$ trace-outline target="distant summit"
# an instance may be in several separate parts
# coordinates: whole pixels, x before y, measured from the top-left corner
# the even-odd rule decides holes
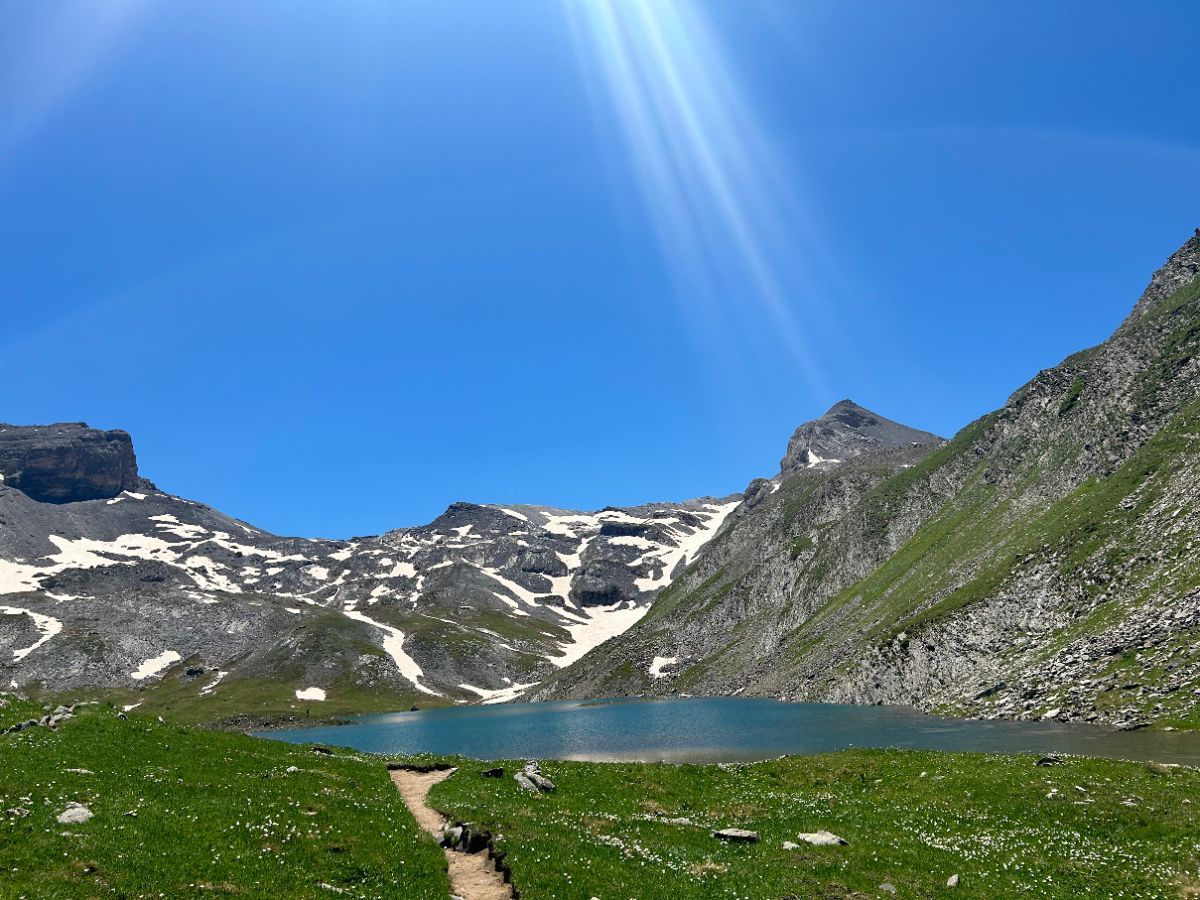
[[[802,424],[791,436],[785,457],[781,461],[781,476],[801,469],[831,466],[872,450],[919,445],[938,445],[945,441],[934,434],[909,427],[885,418],[847,399],[834,404],[821,418]]]

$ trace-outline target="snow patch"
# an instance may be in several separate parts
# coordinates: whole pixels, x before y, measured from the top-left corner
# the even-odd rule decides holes
[[[62,631],[63,627],[61,622],[55,618],[47,615],[36,613],[28,609],[5,606],[0,606],[0,614],[9,615],[28,615],[33,621],[40,635],[39,640],[30,646],[13,652],[13,662],[20,662],[32,652],[50,640]]]
[[[218,671],[214,679],[202,688],[200,692],[200,695],[204,696],[209,694],[218,686],[225,676],[229,674],[227,671]]]
[[[565,630],[571,635],[572,641],[563,651],[561,656],[550,657],[549,661],[559,668],[564,668],[585,655],[588,651],[610,639],[625,632],[640,620],[648,610],[649,606],[639,606],[629,601],[623,601],[609,607],[591,608],[583,610],[588,619],[583,622],[566,626]]]
[[[135,680],[143,680],[161,673],[174,663],[181,660],[180,654],[173,650],[167,650],[157,656],[144,660],[136,670],[132,672],[130,677]]]
[[[326,691],[318,687],[310,687],[303,689],[297,689],[295,692],[296,699],[301,700],[326,701]]]
[[[417,662],[403,650],[405,635],[400,630],[372,619],[357,610],[344,609],[343,614],[350,618],[373,626],[383,631],[386,636],[383,642],[383,648],[394,660],[403,677],[416,687],[421,692],[435,696],[442,696],[440,693],[422,685],[419,680],[425,675]]]
[[[740,499],[727,503],[708,506],[699,513],[707,516],[707,521],[689,534],[676,534],[677,546],[665,548],[660,552],[647,554],[648,557],[655,557],[662,562],[662,571],[655,577],[642,577],[635,579],[635,585],[642,591],[656,590],[670,584],[672,574],[681,562],[685,565],[689,564],[703,547],[717,532],[729,514],[740,505]]]
[[[675,666],[679,661],[678,657],[667,657],[655,656],[651,664],[648,669],[648,674],[655,679],[666,677],[669,673],[663,672],[663,668]]]
[[[537,682],[525,684],[515,684],[505,688],[496,690],[484,689],[465,683],[458,685],[459,688],[473,693],[479,696],[483,705],[491,705],[506,702],[515,699],[531,687],[535,686]]]

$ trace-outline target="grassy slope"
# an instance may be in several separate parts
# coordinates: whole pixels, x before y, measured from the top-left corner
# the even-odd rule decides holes
[[[0,897],[173,897],[234,895],[259,898],[338,897],[321,882],[362,898],[446,898],[448,890],[442,853],[418,828],[405,809],[379,759],[341,751],[330,757],[296,746],[162,724],[152,717],[132,715],[125,721],[96,706],[64,724],[57,733],[41,727],[0,738]],[[82,825],[60,825],[54,820],[69,800],[87,804],[96,817]],[[42,714],[40,707],[18,702],[0,711],[0,725]],[[30,811],[24,817],[7,812],[18,807]]]
[[[340,678],[328,686],[327,701],[296,700],[295,690],[306,685],[302,679],[294,682],[261,678],[227,678],[209,695],[199,691],[212,677],[211,673],[194,680],[183,675],[185,663],[169,671],[161,680],[141,690],[127,689],[78,690],[62,693],[36,693],[36,699],[51,704],[85,698],[121,706],[137,704],[137,714],[160,714],[178,723],[240,728],[251,726],[265,728],[275,726],[298,727],[341,719],[353,715],[390,712],[409,709],[413,705],[424,707],[447,705],[444,700],[419,693],[364,687]]]
[[[906,897],[1180,897],[1200,888],[1200,829],[1192,814],[1200,799],[1200,770],[1086,759],[1040,769],[1029,756],[886,751],[857,751],[733,767],[547,762],[543,770],[560,785],[555,795],[523,794],[511,779],[481,778],[486,763],[459,760],[461,772],[435,789],[430,801],[456,818],[482,824],[498,835],[524,900],[875,897],[886,881]],[[171,897],[235,895],[259,898],[337,896],[326,884],[355,897],[445,898],[448,891],[441,853],[407,815],[378,758],[339,750],[330,758],[302,747],[165,724],[143,715],[120,720],[108,709],[90,708],[55,732],[43,728],[0,736],[0,897]],[[850,840],[848,847],[783,849],[782,841],[825,828]],[[708,835],[717,826],[760,830],[764,841],[754,846],[725,846]],[[86,825],[59,825],[54,818],[70,800],[86,803],[96,815]],[[41,713],[34,704],[13,701],[0,712],[0,728]],[[963,878],[951,895],[944,886],[951,873]],[[685,816],[695,825],[668,823]]]
[[[901,897],[1117,897],[1164,898],[1196,895],[1200,831],[1192,814],[1200,800],[1200,771],[1079,758],[1051,768],[1035,767],[1035,757],[900,751],[858,751],[740,766],[683,766],[549,762],[542,769],[560,786],[557,794],[529,796],[509,778],[499,782],[478,775],[484,764],[465,762],[461,772],[433,790],[430,802],[458,819],[481,823],[499,834],[523,900],[739,898],[881,897],[880,884],[892,883]],[[784,850],[782,842],[824,828],[849,840],[849,846]],[[763,842],[749,846],[724,845],[709,837],[710,828],[744,827],[760,831]],[[952,891],[944,885],[952,874],[961,875],[961,885]],[[664,820],[685,816],[696,825],[671,824]]]

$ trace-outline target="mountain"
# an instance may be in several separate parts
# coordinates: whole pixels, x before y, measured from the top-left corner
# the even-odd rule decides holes
[[[138,475],[132,442],[126,433],[97,431],[79,423],[36,427],[0,426],[0,685],[41,692],[87,689],[173,707],[202,718],[287,713],[294,708],[393,709],[413,703],[495,701],[511,698],[640,619],[654,594],[690,561],[739,501],[738,496],[579,512],[532,506],[492,506],[456,503],[431,524],[348,541],[314,540],[274,536],[193,501],[165,494]]]
[[[802,469],[829,468],[870,451],[916,445],[933,445],[945,442],[940,438],[928,432],[920,431],[884,418],[848,400],[842,400],[821,417],[798,427],[789,441],[786,453],[780,465],[780,476],[786,476]]]
[[[948,713],[987,717],[1105,721],[1130,729],[1149,723],[1200,726],[1200,230],[1154,276],[1132,312],[1109,340],[1037,375],[998,409],[966,427],[947,444],[902,447],[905,438],[889,427],[862,426],[862,412],[848,406],[798,430],[776,479],[751,483],[744,502],[698,560],[663,592],[638,625],[538,687],[536,698],[646,693],[747,694],[802,700],[905,704]]]
[[[343,542],[277,537],[189,500],[166,494],[140,476],[129,435],[70,425],[0,428],[0,682],[38,693],[84,689],[206,720],[400,708],[406,704],[683,693],[908,705],[958,715],[1200,727],[1200,238],[1199,231],[1158,272],[1112,338],[1041,373],[948,442],[845,401],[795,430],[776,476],[752,480],[743,495],[581,513],[544,507],[455,504],[431,524]]]

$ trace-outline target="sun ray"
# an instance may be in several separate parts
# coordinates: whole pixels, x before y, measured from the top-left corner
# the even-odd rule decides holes
[[[745,96],[726,53],[697,9],[683,0],[566,0],[569,19],[587,72],[595,73],[624,145],[643,204],[667,264],[691,313],[726,336],[749,323],[766,323],[786,346],[815,394],[824,390],[823,380],[805,328],[806,320],[827,314],[810,267],[822,265],[826,255],[794,197],[786,169],[768,148],[764,131]]]

